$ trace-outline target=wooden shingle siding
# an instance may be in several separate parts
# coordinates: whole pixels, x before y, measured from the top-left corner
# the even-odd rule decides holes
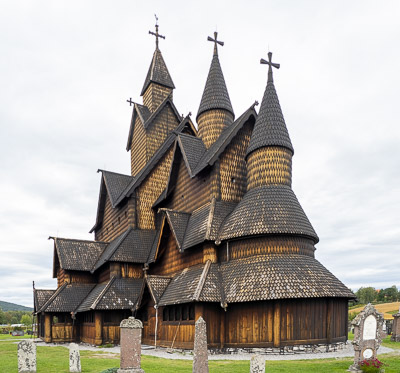
[[[147,144],[146,132],[142,123],[138,116],[135,122],[134,132],[133,133],[131,147],[131,175],[134,176],[144,167],[148,159],[147,155],[146,142]]]
[[[198,135],[203,141],[207,149],[213,144],[220,135],[224,128],[229,125],[233,122],[233,115],[229,112],[225,110],[218,109],[214,109],[203,112],[197,119],[198,125]]]
[[[246,191],[247,181],[247,176],[246,174],[247,170],[245,158],[245,154],[250,140],[252,125],[247,123],[238,133],[220,158],[220,164],[219,168],[220,176],[220,189],[221,199],[225,201],[234,201],[239,202]]]
[[[290,238],[282,236],[271,236],[269,237],[256,237],[239,240],[230,241],[228,246],[230,259],[238,259],[256,255],[265,254],[300,254],[314,257],[315,248],[312,240],[301,237],[294,237]],[[226,243],[219,248],[220,254],[220,261],[226,261],[227,252]]]
[[[108,194],[107,193],[106,199],[103,220],[100,228],[96,232],[96,240],[108,242],[112,240],[126,230],[130,224],[131,225],[134,226],[135,222],[134,205],[134,199],[130,199],[117,207],[113,208]]]
[[[248,190],[264,185],[273,184],[283,184],[291,187],[292,169],[292,152],[286,148],[274,146],[275,147],[263,147],[249,154],[247,161],[247,172]]]
[[[158,107],[164,100],[168,95],[171,95],[171,100],[172,98],[172,88],[169,88],[158,84],[153,82],[152,81],[144,93],[143,98],[143,102],[144,106],[147,106],[151,112],[154,112]]]
[[[172,146],[158,163],[151,173],[140,186],[137,193],[138,199],[137,203],[138,225],[139,229],[155,229],[155,214],[152,206],[166,187],[169,175],[173,153],[173,149]]]

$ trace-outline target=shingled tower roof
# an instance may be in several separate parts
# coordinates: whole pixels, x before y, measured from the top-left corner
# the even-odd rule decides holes
[[[158,46],[159,42],[159,38],[165,39],[165,36],[161,35],[158,31],[159,26],[157,22],[155,26],[156,32],[149,31],[149,33],[156,37],[156,49],[153,55],[152,61],[147,74],[141,94],[142,96],[150,84],[152,82],[174,89],[175,87],[166,65]]]
[[[287,148],[293,153],[294,151],[285,122],[276,91],[273,80],[272,70],[272,66],[279,68],[280,64],[275,64],[271,62],[272,53],[268,52],[269,61],[261,60],[261,63],[269,64],[268,81],[262,101],[258,117],[257,117],[254,128],[246,155],[248,155],[255,150],[267,146],[281,146]]]
[[[196,119],[200,116],[200,114],[208,110],[215,109],[224,109],[231,113],[234,117],[234,112],[231,103],[218,57],[217,43],[221,45],[225,43],[217,41],[217,33],[214,32],[215,40],[209,37],[208,40],[215,42],[214,52],[209,72],[199,108]]]

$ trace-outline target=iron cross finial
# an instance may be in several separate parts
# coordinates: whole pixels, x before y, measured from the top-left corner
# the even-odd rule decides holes
[[[261,58],[260,62],[261,64],[265,64],[269,65],[268,77],[268,81],[269,81],[273,82],[272,71],[272,67],[274,67],[278,69],[280,68],[280,64],[274,63],[272,61],[272,52],[268,52],[268,61],[265,60]]]
[[[222,46],[224,45],[224,42],[217,40],[217,37],[218,33],[216,32],[214,32],[214,40],[213,38],[208,36],[207,40],[210,41],[214,42],[215,43],[214,48],[214,55],[218,55],[217,47],[217,43],[218,44]]]
[[[130,100],[126,100],[130,105],[131,107],[134,103],[132,100],[132,98],[128,99]]]
[[[155,27],[156,31],[155,33],[151,31],[149,31],[149,34],[154,35],[156,38],[156,49],[158,49],[158,46],[159,38],[161,38],[165,39],[165,35],[164,37],[163,35],[159,34],[158,29],[159,25],[158,24],[158,18],[155,13],[156,23]]]

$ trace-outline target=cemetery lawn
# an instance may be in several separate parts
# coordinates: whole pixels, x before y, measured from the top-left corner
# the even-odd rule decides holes
[[[302,360],[284,361],[266,361],[267,373],[274,373],[281,372],[288,373],[314,373],[345,372],[351,363],[351,358],[336,359],[331,359]],[[37,349],[37,373],[68,373],[68,349],[64,347],[45,347],[39,346]],[[119,355],[101,351],[81,351],[82,369],[82,373],[99,373],[106,369],[119,366]],[[147,356],[142,356],[142,367],[146,373],[181,373],[192,372],[192,360],[170,360]],[[12,341],[0,340],[0,372],[5,373],[17,373],[17,343]],[[250,365],[248,361],[209,361],[210,373],[248,373]],[[387,337],[382,345],[395,349],[392,353],[379,355],[379,358],[388,365],[385,372],[388,373],[400,372],[400,342],[391,342]]]

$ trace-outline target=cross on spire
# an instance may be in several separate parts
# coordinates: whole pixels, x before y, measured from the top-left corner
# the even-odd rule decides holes
[[[130,104],[131,107],[134,103],[132,100],[132,98],[129,98],[129,100],[125,100]]]
[[[218,55],[217,48],[217,44],[221,45],[222,47],[224,44],[224,42],[217,40],[217,37],[218,33],[216,32],[214,32],[214,40],[213,38],[208,36],[207,40],[210,41],[214,42],[215,43],[214,48],[214,55]]]
[[[155,24],[156,31],[155,33],[151,31],[149,31],[149,34],[154,35],[156,38],[156,49],[158,49],[158,47],[159,37],[165,39],[165,36],[164,36],[160,34],[159,35],[158,29],[159,25],[158,24],[158,18],[155,14],[156,22],[156,26]]]
[[[272,60],[272,52],[268,52],[268,61],[265,60],[261,58],[260,63],[269,65],[268,76],[268,82],[273,82],[272,69],[272,67],[274,67],[278,69],[280,68],[280,64],[274,63],[270,60]]]

